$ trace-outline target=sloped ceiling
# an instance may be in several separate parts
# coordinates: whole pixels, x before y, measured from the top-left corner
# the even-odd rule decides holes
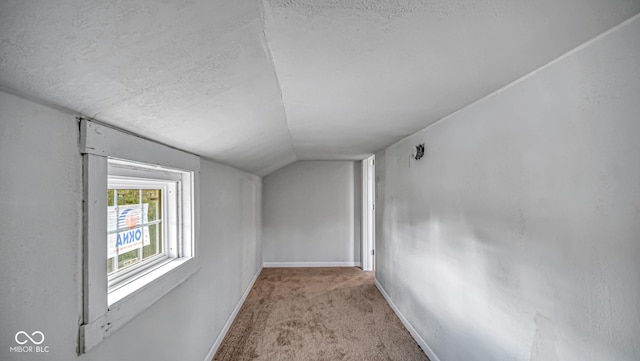
[[[304,159],[341,158],[373,152],[442,118],[541,66],[639,11],[640,1],[578,0],[433,0],[421,1],[399,0],[347,1],[331,0],[268,0],[266,10],[267,39],[281,86],[288,122],[297,156]]]
[[[7,0],[0,2],[0,88],[35,100],[56,105],[262,176],[298,159],[358,159],[420,129],[523,76],[591,38],[640,12],[640,0],[427,0],[423,1],[379,0],[364,1],[330,0],[191,0],[162,1],[150,0],[55,0],[47,1]]]
[[[261,3],[255,0],[175,1],[139,0],[127,1],[105,0],[50,0],[46,1],[4,0],[0,4],[0,85],[28,97],[52,103],[167,144],[258,174],[265,174],[295,160],[294,152],[274,68],[265,44]]]

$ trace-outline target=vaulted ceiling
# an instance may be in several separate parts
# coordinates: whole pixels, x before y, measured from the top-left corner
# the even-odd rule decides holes
[[[317,159],[359,159],[394,142],[495,91],[639,12],[640,0],[352,0],[129,0],[3,0],[0,4],[0,88],[31,99],[64,108],[159,141],[262,176],[296,160]]]

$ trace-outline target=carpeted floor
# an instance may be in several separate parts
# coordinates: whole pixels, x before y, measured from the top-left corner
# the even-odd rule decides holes
[[[419,360],[428,361],[427,357],[413,339],[374,285],[373,274],[355,268],[264,268],[214,358],[215,361],[258,360],[268,361],[289,360],[329,361],[340,360],[393,360],[404,361]]]

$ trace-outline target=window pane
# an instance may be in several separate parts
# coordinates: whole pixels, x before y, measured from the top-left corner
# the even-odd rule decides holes
[[[133,265],[139,261],[139,249],[136,249],[118,256],[118,270],[121,270],[132,265]]]
[[[162,253],[164,252],[163,245],[163,240],[162,227],[160,223],[158,226],[158,230],[157,235],[156,242],[158,253]]]
[[[113,267],[114,263],[114,258],[112,257],[113,258],[108,258],[107,263],[108,274],[110,274],[114,271]]]
[[[162,218],[161,207],[161,189],[142,189],[142,201],[144,204],[148,204],[148,209],[147,213],[148,223]]]
[[[107,260],[108,274],[114,274],[143,260],[163,253],[162,234],[163,229],[162,218],[162,189],[118,189],[109,189],[107,195],[108,199]],[[114,195],[117,195],[116,206],[112,205]]]
[[[136,189],[118,189],[118,205],[124,205],[139,204],[140,202],[140,190]]]
[[[143,246],[143,260],[156,255],[162,253],[161,240],[162,226],[162,222],[157,224],[149,225],[148,230],[149,234],[150,244]]]
[[[117,189],[118,201],[118,206],[108,206],[107,213],[108,218],[107,223],[107,258],[116,257],[118,260],[117,270],[120,270],[123,256],[135,250],[136,252],[143,247],[143,244],[148,244],[148,234],[145,238],[145,231],[144,227],[145,219],[143,211],[144,207],[140,202],[140,190],[136,189]],[[126,266],[133,262],[127,260]]]

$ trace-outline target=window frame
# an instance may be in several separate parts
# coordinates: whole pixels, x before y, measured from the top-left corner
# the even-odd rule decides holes
[[[80,118],[80,150],[83,160],[83,293],[83,318],[80,326],[79,353],[85,353],[190,277],[200,268],[198,255],[199,223],[199,205],[198,201],[199,187],[200,157],[84,118]],[[140,177],[141,173],[154,174],[168,174],[167,170],[176,170],[188,178],[179,183],[178,209],[182,247],[166,260],[144,270],[116,288],[109,290],[107,271],[107,194],[110,162],[134,164],[117,176]]]
[[[170,227],[172,215],[171,208],[177,207],[179,184],[170,184],[181,182],[163,181],[155,179],[146,179],[129,177],[125,177],[114,175],[110,172],[108,178],[108,189],[124,190],[139,189],[161,189],[163,194],[161,202],[162,216],[159,221],[162,238],[162,252],[145,259],[141,258],[141,260],[126,268],[107,275],[108,279],[108,292],[110,293],[126,284],[142,274],[148,272],[170,260],[176,258],[176,254],[171,254],[168,250],[171,248],[176,249],[182,241],[180,238],[179,222],[173,222],[176,226]],[[144,227],[144,223],[140,227]]]

